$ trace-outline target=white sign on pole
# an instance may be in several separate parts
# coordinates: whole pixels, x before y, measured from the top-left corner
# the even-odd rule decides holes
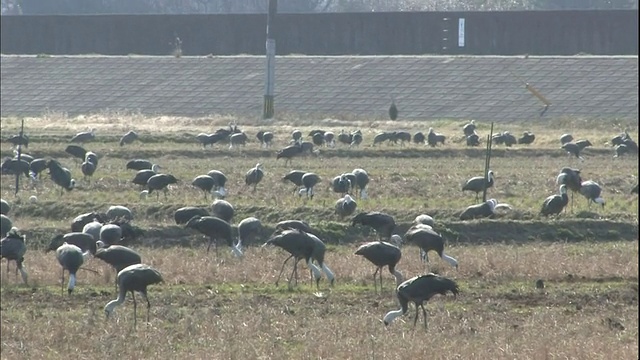
[[[464,47],[465,39],[465,19],[463,18],[459,18],[458,31],[458,46],[460,47]]]

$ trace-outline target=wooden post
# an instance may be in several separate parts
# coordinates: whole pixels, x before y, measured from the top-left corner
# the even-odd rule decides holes
[[[24,119],[22,119],[21,122],[21,127],[19,135],[20,137],[20,141],[18,147],[18,157],[17,155],[18,166],[21,162],[21,156],[22,150],[21,152],[22,145],[22,141],[24,134]],[[16,197],[19,191],[20,180],[19,182],[22,172],[20,171],[16,173],[15,190],[15,195]]]
[[[486,194],[487,190],[486,185],[488,181],[488,172],[490,168],[490,164],[492,144],[492,140],[494,123],[493,122],[491,123],[490,134],[488,135],[487,142],[486,154],[485,163],[484,177],[483,190],[483,203],[486,202]]]
[[[268,0],[269,4],[268,8],[267,27],[266,52],[266,67],[265,90],[263,112],[263,119],[269,119],[274,117],[274,96],[275,74],[275,65],[276,43],[274,36],[273,25],[277,11],[277,0]]]

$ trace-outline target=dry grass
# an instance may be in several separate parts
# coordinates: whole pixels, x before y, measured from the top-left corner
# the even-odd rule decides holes
[[[462,123],[445,120],[422,122],[374,122],[361,119],[288,118],[285,114],[278,122],[220,116],[199,119],[151,118],[133,114],[106,113],[72,118],[57,113],[26,120],[32,155],[58,157],[78,179],[78,188],[61,196],[46,175],[37,190],[27,187],[15,198],[12,177],[2,177],[1,196],[11,201],[13,222],[29,234],[26,263],[30,276],[30,286],[17,285],[13,272],[2,271],[1,305],[2,329],[0,356],[8,359],[103,358],[173,359],[185,355],[200,359],[405,359],[409,358],[630,359],[638,358],[638,254],[637,229],[620,233],[614,225],[637,225],[637,197],[627,194],[638,176],[637,158],[612,159],[612,150],[604,143],[625,128],[637,135],[639,125],[566,119],[549,122],[497,124],[495,131],[533,131],[537,137],[535,145],[506,150],[497,146],[491,165],[496,175],[496,185],[487,194],[516,208],[496,222],[459,222],[456,216],[475,199],[459,190],[465,179],[483,173],[483,149],[469,149],[454,140],[460,137]],[[135,212],[135,224],[153,232],[159,242],[174,243],[181,230],[173,225],[172,210],[185,205],[210,205],[190,184],[192,178],[215,168],[228,174],[229,201],[236,207],[235,223],[246,216],[257,216],[268,226],[287,218],[304,218],[341,242],[348,222],[333,215],[333,205],[338,196],[327,189],[330,178],[358,167],[366,169],[372,177],[368,201],[359,201],[359,210],[384,210],[394,215],[399,222],[410,222],[419,212],[435,215],[438,229],[465,238],[479,237],[478,226],[492,227],[511,243],[528,242],[521,246],[502,244],[463,245],[450,241],[446,251],[462,263],[457,272],[431,254],[432,269],[459,281],[463,292],[457,300],[436,297],[428,306],[430,329],[412,328],[413,310],[385,330],[380,321],[385,312],[396,308],[391,275],[384,271],[385,290],[383,296],[372,293],[373,266],[353,254],[356,244],[330,246],[326,261],[337,275],[337,285],[330,289],[321,281],[325,298],[314,297],[307,270],[300,266],[300,285],[292,291],[272,285],[285,257],[281,250],[249,248],[243,261],[234,258],[223,247],[220,261],[203,251],[202,243],[193,247],[151,248],[134,244],[146,262],[161,270],[166,283],[149,289],[152,309],[151,324],[140,323],[133,331],[131,300],[118,308],[113,319],[105,322],[102,310],[113,295],[114,272],[92,258],[85,267],[101,271],[99,275],[81,270],[76,291],[72,296],[60,295],[60,268],[52,254],[36,250],[56,233],[66,231],[74,216],[93,209],[103,211],[111,204],[127,205]],[[581,167],[584,177],[602,184],[607,205],[604,210],[587,209],[586,201],[577,194],[574,210],[557,221],[537,216],[542,199],[556,192],[555,175],[563,166]],[[295,159],[291,167],[275,160],[275,151],[286,144],[292,129],[364,130],[365,144],[359,149],[322,149],[319,156]],[[164,166],[163,171],[176,175],[182,182],[171,188],[169,198],[139,200],[137,188],[130,183],[133,173],[124,169],[127,159],[145,157]],[[235,152],[223,145],[203,150],[192,137],[199,132],[211,132],[236,120],[252,139],[258,129],[275,130],[278,143],[270,150],[259,149],[256,141]],[[452,139],[444,148],[369,146],[376,131],[400,128],[425,132],[430,126]],[[80,166],[62,152],[74,132],[96,127],[99,139],[85,147],[101,155],[99,168],[90,184],[80,179]],[[316,172],[324,179],[312,202],[292,196],[293,186],[279,179],[293,168]],[[558,147],[558,135],[571,131],[576,138],[589,138],[596,146],[585,151],[585,162],[567,158]],[[610,242],[603,242],[587,229],[576,244],[535,241],[571,238],[576,219],[596,218]],[[415,247],[406,247],[399,269],[408,277],[426,272]],[[244,184],[244,173],[258,162],[265,164],[266,176],[254,194]],[[138,130],[145,142],[120,148],[116,140],[129,129]],[[2,118],[2,137],[15,132],[20,122],[15,118]],[[516,225],[526,223],[533,234],[524,234]],[[546,282],[544,291],[534,289],[537,278]],[[1,156],[9,155],[11,147],[2,141]],[[480,124],[480,134],[488,133],[488,124]],[[37,193],[38,203],[32,204],[26,199]],[[364,232],[351,233],[362,242]],[[140,306],[139,321],[146,311]]]
[[[136,331],[132,329],[132,305],[130,300],[117,310],[113,319],[105,322],[101,308],[113,297],[112,277],[80,271],[75,294],[60,296],[59,269],[52,254],[28,253],[28,266],[32,283],[29,288],[14,284],[13,274],[3,274],[2,303],[2,357],[14,359],[29,358],[58,358],[73,352],[80,358],[102,358],[116,355],[127,358],[175,358],[182,355],[213,359],[321,358],[330,359],[404,359],[413,357],[482,359],[491,358],[520,358],[630,359],[638,357],[638,279],[638,242],[620,242],[604,244],[532,244],[519,247],[497,245],[452,247],[447,251],[462,262],[458,273],[437,259],[431,266],[460,281],[462,292],[458,300],[435,298],[428,306],[428,331],[412,327],[413,310],[385,330],[379,319],[396,305],[391,290],[391,276],[384,271],[385,290],[382,296],[373,294],[371,275],[374,267],[342,246],[327,254],[327,262],[338,275],[337,285],[330,290],[324,281],[320,285],[327,298],[314,298],[307,271],[300,271],[302,285],[290,292],[282,284],[278,290],[272,283],[285,256],[277,249],[249,249],[244,260],[233,259],[225,251],[220,262],[203,251],[179,248],[168,250],[139,249],[147,262],[162,270],[166,283],[149,289],[153,306],[150,324],[139,323]],[[407,248],[399,267],[407,277],[424,272],[416,248]],[[85,265],[111,275],[96,259]],[[546,281],[545,291],[536,290],[533,285],[538,277]],[[625,330],[615,329],[619,321]]]

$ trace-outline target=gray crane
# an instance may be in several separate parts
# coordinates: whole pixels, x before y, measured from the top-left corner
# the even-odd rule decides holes
[[[227,245],[231,247],[233,252],[237,257],[241,257],[243,253],[233,242],[231,225],[224,220],[214,216],[194,216],[186,223],[185,227],[196,230],[209,238],[209,244],[208,242],[207,252],[209,252],[211,244],[216,243],[216,257],[218,254],[218,247],[217,240],[220,239],[226,241]]]
[[[353,184],[352,183],[348,175],[354,176],[352,175],[354,174],[342,174],[337,176],[332,179],[332,190],[337,193],[344,195],[348,193],[351,189]]]
[[[432,147],[433,147],[437,146],[438,142],[445,146],[446,137],[445,135],[438,133],[435,132],[433,128],[429,128],[429,131],[427,135],[427,144]]]
[[[83,227],[82,232],[85,233],[89,234],[94,237],[94,241],[96,241],[100,240],[100,231],[103,225],[103,223],[99,221],[95,220],[93,221],[88,223]]]
[[[111,205],[107,210],[105,214],[106,216],[106,220],[111,220],[122,219],[130,221],[134,220],[133,219],[133,212],[128,208],[124,206],[120,205]]]
[[[81,165],[81,172],[83,173],[85,181],[90,182],[90,178],[92,177],[95,172],[97,168],[96,164],[90,161],[84,161]]]
[[[212,210],[211,215],[219,218],[229,223],[231,223],[235,212],[234,207],[227,201],[219,199],[213,201],[211,206]]]
[[[285,159],[285,164],[283,165],[287,166],[287,163],[291,163],[293,157],[297,156],[301,154],[302,154],[303,149],[302,148],[301,143],[297,142],[296,143],[288,146],[280,150],[276,153],[276,160],[280,159],[281,158]]]
[[[9,262],[12,260],[16,262],[16,278],[19,271],[23,281],[27,285],[28,275],[24,266],[24,256],[26,252],[26,239],[25,235],[20,235],[17,228],[11,228],[7,234],[0,241],[0,259],[5,258],[7,259],[7,274],[9,271]]]
[[[258,163],[255,167],[247,171],[245,175],[245,183],[248,187],[249,186],[253,185],[253,192],[257,191],[256,190],[257,185],[260,183],[264,176],[264,173],[262,164]]]
[[[29,163],[29,170],[31,178],[35,180],[40,179],[40,173],[46,169],[47,169],[47,160],[43,158],[39,158],[35,159]]]
[[[480,144],[480,139],[478,134],[477,133],[473,133],[473,134],[466,136],[466,145],[469,146],[479,146]]]
[[[303,175],[301,179],[302,184],[304,187],[304,189],[301,189],[299,193],[301,195],[305,194],[309,199],[313,199],[314,193],[313,189],[315,185],[317,185],[321,180],[320,176],[312,172],[308,172]]]
[[[115,271],[117,275],[122,270],[128,266],[141,263],[141,255],[133,249],[119,245],[108,245],[99,241],[98,244],[100,245],[95,254],[95,257],[103,261],[112,267]],[[117,277],[114,285],[118,286]]]
[[[226,175],[222,171],[216,170],[211,170],[206,174],[213,178],[215,182],[214,186],[214,190],[213,194],[220,198],[224,198],[227,194],[225,187],[227,179]]]
[[[68,145],[65,149],[65,152],[78,160],[84,161],[87,152],[82,146],[71,144],[72,145]]]
[[[470,191],[475,192],[476,195],[475,200],[478,201],[479,193],[484,191],[485,187],[488,189],[494,186],[494,174],[492,170],[488,170],[486,178],[481,176],[473,177],[466,181],[462,188],[462,191]]]
[[[342,218],[348,216],[352,215],[355,211],[357,207],[357,203],[349,194],[345,194],[344,196],[336,201],[335,208],[335,213]]]
[[[289,181],[295,185],[294,189],[294,193],[298,192],[298,189],[303,186],[302,178],[307,172],[305,171],[297,170],[293,170],[288,173],[281,179],[284,181]]]
[[[229,140],[230,144],[229,148],[230,150],[240,145],[245,146],[248,139],[247,135],[243,132],[238,132],[240,133],[235,133],[230,135]]]
[[[108,224],[104,224],[100,229],[99,236],[99,240],[103,243],[107,245],[113,245],[118,243],[122,240],[123,234],[122,228],[116,224],[110,223]]]
[[[424,144],[426,140],[426,136],[421,132],[416,132],[413,136],[413,142],[417,144]]]
[[[122,146],[133,143],[134,141],[139,139],[139,138],[138,134],[134,131],[130,130],[122,136],[119,142],[119,145]]]
[[[581,183],[581,186],[579,192],[588,200],[588,206],[590,209],[591,203],[595,203],[600,204],[603,209],[605,205],[605,200],[601,196],[602,190],[601,186],[597,183],[591,180],[588,180]]]
[[[355,178],[355,183],[354,181],[353,187],[354,185],[358,191],[359,189],[359,195],[360,199],[367,199],[368,195],[367,196],[366,188],[370,180],[368,174],[365,170],[360,168],[355,168],[352,172]]]
[[[198,175],[192,181],[191,185],[197,188],[203,192],[205,200],[206,200],[208,194],[213,192],[216,182],[211,176],[207,175]]]
[[[92,130],[78,133],[72,137],[70,141],[73,142],[83,143],[95,140],[95,130],[97,129],[90,129]]]
[[[572,191],[571,202],[571,211],[573,211],[573,197],[574,193],[579,191],[582,185],[582,181],[580,171],[579,169],[574,169],[567,167],[563,167],[560,172],[556,178],[556,185],[565,184],[567,188]]]
[[[476,128],[475,120],[471,120],[470,122],[463,126],[463,133],[465,137],[469,137],[471,135],[475,134]]]
[[[529,145],[533,143],[535,139],[535,134],[531,132],[527,131],[524,131],[522,137],[518,138],[517,143],[520,144]]]
[[[69,296],[75,288],[76,280],[76,274],[84,262],[89,253],[88,251],[84,253],[82,251],[79,247],[71,244],[64,243],[56,249],[56,257],[60,265],[61,265],[62,273],[61,291],[64,292],[64,272],[66,269],[69,273],[68,292]]]
[[[352,218],[352,226],[359,224],[364,226],[368,226],[373,228],[381,239],[390,239],[392,233],[396,226],[396,222],[392,216],[388,214],[380,212],[362,212]]]
[[[266,148],[270,146],[273,140],[274,136],[273,132],[269,131],[264,131],[260,130],[256,135],[256,138],[260,141],[261,145],[261,147],[265,147]]]
[[[444,253],[444,249],[445,239],[430,226],[422,224],[417,224],[412,227],[405,233],[404,238],[408,243],[414,243],[425,252],[424,260],[428,263],[428,251],[435,251],[440,257],[442,259],[447,262],[456,269],[458,268],[458,261],[454,258]]]
[[[263,231],[263,227],[259,219],[253,217],[249,217],[242,220],[238,225],[238,241],[236,247],[242,252],[242,246],[245,245],[250,244],[256,241],[256,239],[260,237]]]
[[[428,274],[414,277],[404,282],[398,286],[396,292],[401,308],[398,310],[389,311],[383,318],[383,323],[387,326],[398,317],[404,315],[408,310],[408,303],[413,302],[416,307],[416,314],[414,318],[414,327],[416,326],[418,315],[418,307],[422,308],[425,330],[427,327],[426,311],[422,303],[429,301],[433,296],[439,294],[444,296],[450,291],[456,299],[459,292],[459,288],[456,282],[450,279],[430,273]]]
[[[493,218],[496,214],[496,210],[511,210],[512,206],[508,204],[504,203],[500,203],[495,199],[491,198],[493,199],[489,199],[483,203],[478,204],[467,207],[460,215],[460,220],[469,220],[479,218]]]
[[[374,281],[374,291],[377,292],[376,274],[380,273],[380,291],[382,294],[382,268],[388,265],[389,272],[396,277],[396,287],[400,285],[404,280],[403,274],[395,268],[401,258],[401,251],[398,247],[387,242],[377,241],[366,243],[360,246],[354,254],[362,256],[376,266],[376,270],[373,275]]]
[[[61,246],[66,243],[72,245],[74,245],[80,248],[81,252],[88,252],[95,255],[97,248],[96,241],[92,235],[87,233],[79,232],[71,232],[64,234],[59,234],[52,238],[45,252],[55,251]]]
[[[6,200],[2,199],[0,201],[0,214],[5,215],[7,215],[10,211],[11,207],[9,203]]]
[[[174,218],[175,222],[179,225],[186,224],[189,220],[195,216],[209,216],[211,215],[206,209],[190,206],[186,206],[188,207],[184,207],[177,209],[174,213]]]
[[[145,159],[134,159],[129,161],[128,161],[126,165],[126,169],[134,170],[138,171],[141,170],[152,169],[154,164],[150,161]]]
[[[104,309],[107,319],[111,316],[116,306],[120,305],[124,302],[127,292],[131,293],[134,305],[134,328],[137,323],[137,304],[135,298],[135,292],[139,292],[147,302],[147,322],[149,322],[149,312],[151,305],[148,298],[147,287],[164,281],[160,272],[148,265],[142,264],[136,264],[126,267],[118,272],[116,280],[119,287],[118,295],[117,299],[113,300],[106,304]]]
[[[283,263],[281,270],[276,281],[276,286],[277,286],[286,264],[291,258],[295,258],[293,270],[288,280],[288,285],[290,289],[292,287],[291,283],[295,274],[297,280],[297,265],[300,260],[304,259],[318,282],[322,275],[321,270],[312,263],[312,259],[313,253],[316,247],[316,241],[305,232],[295,229],[291,229],[289,230],[285,230],[272,236],[263,246],[271,245],[279,247],[289,253],[290,255]]]
[[[561,184],[559,188],[559,194],[552,195],[546,198],[543,203],[540,213],[542,216],[557,215],[561,213],[568,203],[569,201],[567,193],[567,185]]]
[[[564,145],[573,141],[574,139],[572,135],[567,133],[563,134],[562,134],[560,138],[561,145]]]
[[[581,140],[574,143],[572,142],[566,143],[561,146],[561,148],[565,150],[569,155],[570,156],[572,155],[581,160],[584,161],[584,159],[580,154],[583,149],[588,146],[589,146],[593,145],[587,140]]]
[[[10,143],[15,147],[22,145],[26,148],[28,148],[29,141],[29,137],[25,134],[19,135],[21,134],[15,134],[11,136],[5,140]]]
[[[306,222],[301,220],[283,220],[276,224],[275,230],[277,232],[285,230],[291,230],[295,229],[303,232],[313,234],[317,236],[321,235]]]
[[[65,190],[70,191],[74,188],[75,184],[75,180],[73,179],[69,170],[61,165],[58,161],[52,159],[47,162],[47,166],[49,170],[50,177],[55,184],[61,187],[61,194],[63,194]]]
[[[158,191],[163,190],[166,200],[168,191],[167,187],[171,184],[176,184],[179,180],[170,174],[157,174],[150,177],[147,182],[147,190],[143,190],[141,194],[146,194],[142,196],[146,196],[156,190],[157,199],[159,202],[159,195]]]

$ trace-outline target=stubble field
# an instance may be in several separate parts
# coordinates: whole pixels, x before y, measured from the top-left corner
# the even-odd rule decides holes
[[[37,157],[56,157],[73,172],[78,188],[61,195],[46,175],[36,189],[24,183],[18,197],[14,197],[14,177],[2,176],[2,198],[12,203],[11,218],[28,236],[25,263],[31,279],[26,287],[2,266],[2,358],[104,358],[118,355],[124,358],[175,358],[182,355],[216,359],[321,358],[325,359],[488,358],[524,358],[629,359],[638,357],[638,255],[637,196],[628,193],[638,176],[637,156],[613,159],[613,150],[605,143],[626,127],[637,141],[638,124],[592,123],[575,119],[537,124],[496,124],[494,131],[508,130],[517,135],[528,129],[537,135],[532,146],[495,147],[491,164],[497,182],[487,195],[514,207],[494,220],[458,221],[461,210],[475,203],[474,195],[459,191],[466,178],[483,175],[484,148],[467,148],[460,140],[464,122],[385,122],[283,119],[281,123],[238,122],[253,141],[240,150],[229,150],[225,144],[203,150],[193,136],[225,126],[234,118],[186,119],[109,114],[70,119],[56,113],[24,122],[31,141],[27,152]],[[362,167],[371,175],[367,200],[357,200],[359,211],[384,211],[396,216],[401,234],[418,213],[434,215],[437,229],[448,239],[447,252],[461,262],[458,272],[430,253],[431,270],[456,280],[462,289],[459,297],[434,298],[428,305],[428,329],[413,326],[414,309],[386,330],[380,321],[387,311],[397,309],[391,275],[385,270],[383,295],[373,293],[372,275],[376,267],[353,254],[358,244],[374,237],[368,230],[353,226],[333,213],[333,205],[339,196],[328,189],[332,177]],[[235,223],[248,216],[257,216],[266,227],[262,243],[279,220],[299,218],[317,227],[329,245],[326,261],[338,277],[332,289],[324,279],[320,284],[322,296],[316,296],[306,268],[300,265],[300,285],[290,292],[284,284],[273,285],[285,255],[280,249],[249,247],[243,260],[234,259],[224,247],[219,258],[206,253],[204,238],[173,223],[174,209],[189,205],[208,207],[212,201],[190,185],[192,178],[215,168],[228,175],[228,200],[236,207]],[[77,290],[70,296],[60,294],[60,268],[53,255],[42,250],[55,234],[69,231],[69,223],[77,214],[118,204],[130,207],[136,216],[134,223],[146,231],[143,237],[130,245],[142,254],[144,262],[160,269],[166,282],[150,288],[151,323],[144,323],[145,306],[138,306],[138,328],[132,329],[133,307],[129,298],[107,322],[102,309],[114,297],[112,270],[93,258],[84,267],[100,272],[79,271]],[[577,193],[573,209],[552,220],[537,215],[544,198],[557,192],[555,177],[564,165],[582,169],[583,179],[592,179],[604,187],[605,209],[588,208],[585,199]],[[294,127],[306,133],[314,127],[338,132],[362,129],[365,142],[358,148],[321,148],[317,156],[295,158],[290,166],[275,158],[275,151],[285,146]],[[135,173],[125,169],[126,160],[144,157],[162,166],[162,172],[172,174],[182,181],[170,189],[168,198],[140,200],[138,187],[129,182]],[[430,126],[449,137],[446,146],[433,149],[411,144],[404,146],[371,146],[373,136],[380,130],[427,131]],[[97,140],[84,146],[100,156],[99,167],[91,182],[83,181],[78,164],[63,151],[73,133],[96,127]],[[281,181],[282,176],[293,169],[315,172],[324,179],[311,202],[293,195],[293,185]],[[584,151],[585,162],[567,156],[559,147],[559,136],[568,131],[595,144]],[[407,245],[398,267],[407,278],[427,272],[414,246]],[[244,183],[244,173],[259,162],[264,165],[266,176],[254,194]],[[275,131],[277,141],[271,149],[260,148],[254,136],[259,129]],[[131,128],[139,132],[143,141],[119,148],[118,138]],[[19,119],[2,118],[2,139],[18,131]],[[11,154],[10,143],[2,142],[2,157]],[[488,124],[479,124],[482,138],[488,133]],[[545,289],[535,289],[537,279],[544,279]],[[39,198],[36,204],[26,200],[33,194]]]

